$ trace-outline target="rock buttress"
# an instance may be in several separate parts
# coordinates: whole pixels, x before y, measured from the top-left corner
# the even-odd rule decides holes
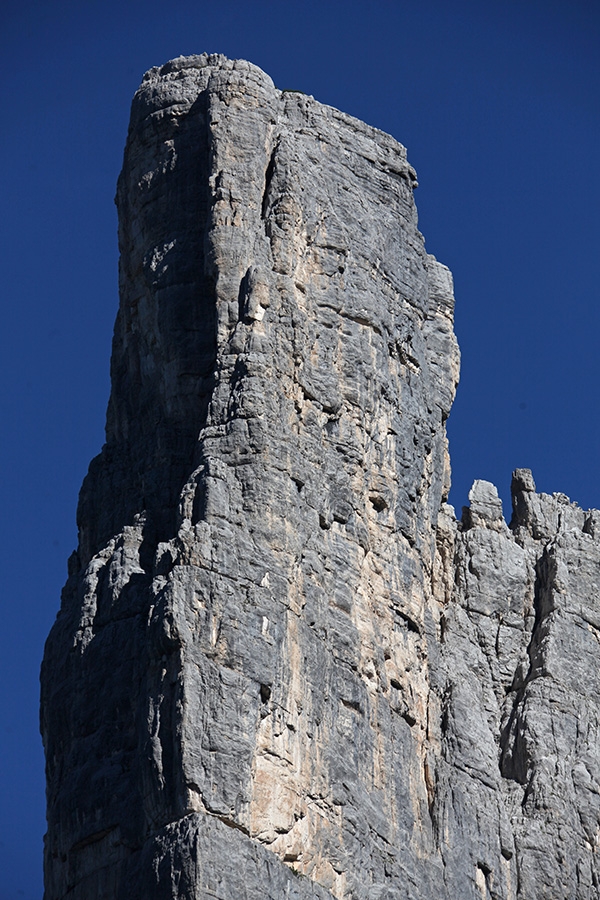
[[[248,63],[207,55],[176,60],[147,74],[135,98],[119,187],[121,302],[115,330],[106,443],[83,484],[78,514],[80,542],[45,654],[42,675],[42,724],[47,762],[46,900],[330,898],[542,898],[558,872],[574,898],[594,897],[597,814],[593,743],[593,684],[581,702],[588,730],[558,774],[560,741],[549,754],[539,739],[576,720],[549,717],[575,687],[563,672],[557,694],[547,664],[558,595],[550,559],[562,525],[537,526],[540,495],[515,488],[515,529],[505,526],[493,487],[481,483],[461,525],[444,505],[450,481],[445,428],[458,377],[451,275],[425,251],[412,196],[416,178],[402,146],[383,133],[297,92],[279,92],[265,74]],[[568,827],[543,811],[559,787]],[[593,515],[578,528],[585,548],[595,546]],[[544,838],[550,848],[543,880],[534,878]],[[592,614],[585,652],[596,652]],[[578,774],[564,787],[563,768]]]
[[[600,892],[598,850],[600,835],[600,605],[598,597],[600,569],[600,512],[585,512],[563,494],[537,494],[530,470],[518,469],[512,475],[513,518],[507,527],[495,486],[483,481],[475,481],[460,524],[448,515],[439,524],[441,555],[449,563],[446,573],[446,601],[440,615],[441,679],[434,691],[441,700],[434,814],[449,896],[593,900]],[[465,890],[468,879],[472,884],[472,894]]]

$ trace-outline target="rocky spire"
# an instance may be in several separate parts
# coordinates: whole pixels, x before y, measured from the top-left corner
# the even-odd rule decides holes
[[[48,640],[42,674],[42,724],[49,777],[45,900],[264,900],[346,900],[595,897],[600,809],[598,714],[600,654],[595,575],[600,561],[600,514],[582,512],[561,495],[539,495],[527,470],[514,473],[514,517],[508,528],[494,486],[475,481],[461,524],[445,502],[450,482],[445,427],[458,377],[451,274],[425,251],[412,197],[416,181],[404,148],[388,135],[298,92],[278,91],[263,72],[246,62],[205,55],[174,60],[147,73],[135,97],[119,188],[121,301],[115,332],[106,443],[83,484],[78,514],[80,537],[56,623]]]

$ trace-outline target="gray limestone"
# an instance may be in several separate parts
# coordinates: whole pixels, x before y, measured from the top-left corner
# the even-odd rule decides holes
[[[279,92],[265,74],[249,63],[205,55],[174,60],[147,73],[135,97],[118,193],[121,303],[115,330],[105,447],[92,463],[79,497],[79,548],[71,558],[61,609],[48,640],[42,671],[42,726],[47,762],[46,900],[375,900],[592,898],[598,896],[600,629],[600,512],[585,513],[563,495],[538,495],[528,469],[513,475],[513,519],[507,526],[495,486],[476,480],[460,522],[446,503],[450,477],[445,426],[459,378],[451,274],[425,250],[412,197],[416,179],[403,147],[386,134],[297,92]]]

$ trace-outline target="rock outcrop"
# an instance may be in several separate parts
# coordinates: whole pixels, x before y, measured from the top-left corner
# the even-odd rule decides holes
[[[115,330],[106,443],[83,484],[78,514],[80,545],[72,557],[60,612],[48,640],[42,673],[42,726],[47,762],[46,900],[288,900],[375,900],[593,898],[599,893],[600,512],[585,513],[562,495],[537,494],[528,469],[513,474],[513,519],[508,527],[494,486],[476,481],[460,523],[447,503],[449,468],[445,427],[458,377],[451,274],[425,251],[413,200],[415,177],[403,147],[387,135],[298,92],[279,92],[264,73],[246,62],[205,55],[178,59],[148,73],[135,97],[117,200],[120,214],[121,304]]]

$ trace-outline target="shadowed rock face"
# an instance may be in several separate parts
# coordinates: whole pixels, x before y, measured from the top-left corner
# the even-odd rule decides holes
[[[508,528],[494,486],[476,481],[461,523],[445,503],[450,479],[445,428],[458,377],[451,275],[425,251],[413,200],[414,174],[403,147],[387,135],[302,94],[278,91],[264,73],[247,63],[207,55],[179,59],[148,73],[136,95],[117,197],[120,217],[121,303],[115,330],[106,443],[83,484],[78,514],[80,539],[42,669],[42,724],[49,776],[45,900],[179,900],[513,898],[597,897],[600,796],[598,748],[600,513],[584,513],[562,495],[537,495],[530,472],[518,469],[513,480],[513,520]]]

